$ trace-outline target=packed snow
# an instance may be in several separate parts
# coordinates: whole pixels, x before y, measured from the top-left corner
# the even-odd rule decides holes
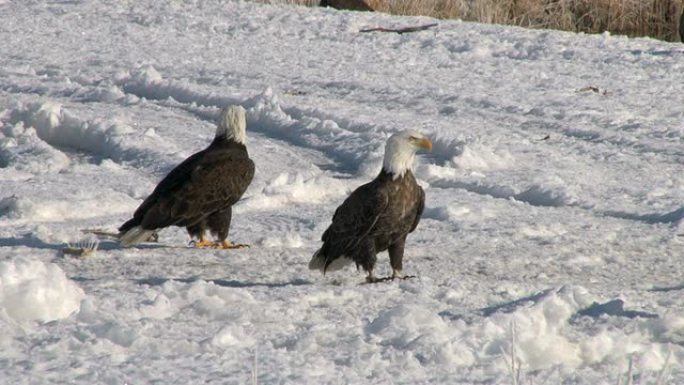
[[[457,384],[684,384],[684,98],[684,45],[649,39],[535,30],[441,20],[435,28],[413,33],[359,33],[362,28],[424,25],[433,19],[230,1],[0,1],[0,232],[0,382],[10,384]],[[232,103],[247,108],[248,149],[257,166],[254,181],[235,208],[230,240],[253,246],[242,250],[200,250],[190,247],[184,228],[161,230],[159,242],[122,249],[115,240],[82,232],[85,228],[115,232],[170,169],[211,141],[220,109]],[[364,273],[351,266],[324,276],[306,266],[336,208],[351,191],[379,173],[386,138],[403,129],[416,129],[433,140],[433,152],[418,154],[414,172],[426,192],[426,207],[419,227],[408,239],[403,271],[417,278],[364,285]],[[376,271],[380,277],[391,273],[387,255],[381,254]]]

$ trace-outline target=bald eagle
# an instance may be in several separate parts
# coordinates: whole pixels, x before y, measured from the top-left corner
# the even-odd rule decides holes
[[[137,209],[132,218],[119,227],[119,238],[122,246],[128,246],[145,241],[158,229],[173,226],[185,227],[192,238],[197,238],[196,247],[232,248],[246,246],[233,244],[227,241],[232,214],[232,206],[240,199],[252,180],[255,169],[254,163],[249,157],[245,144],[246,140],[246,128],[245,109],[239,106],[228,106],[221,113],[214,139],[207,148],[190,156],[171,171],[156,187]],[[216,238],[218,242],[211,242],[204,237],[208,229]]]
[[[374,180],[357,188],[335,211],[331,224],[322,236],[323,245],[313,256],[309,264],[310,270],[319,270],[324,273],[329,270],[336,270],[353,261],[368,273],[367,282],[378,282],[389,278],[376,278],[373,273],[377,253],[388,250],[393,273],[391,279],[404,278],[401,274],[405,242],[408,234],[416,229],[424,208],[425,194],[423,190],[417,183],[411,170],[414,160],[416,151],[420,149],[431,150],[433,144],[420,133],[408,130],[394,134],[387,141],[382,169]]]

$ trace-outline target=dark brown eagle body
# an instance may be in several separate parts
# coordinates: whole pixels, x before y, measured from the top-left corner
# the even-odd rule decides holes
[[[252,180],[255,168],[254,163],[249,157],[245,145],[217,137],[208,148],[193,155],[171,171],[157,186],[151,194],[134,213],[134,217],[119,228],[119,232],[124,232],[138,225],[147,230],[153,230],[170,226],[188,227],[196,232],[200,228],[208,228],[208,221],[218,221],[218,228],[211,228],[212,231],[223,232],[219,229],[230,225],[231,206],[239,200]],[[217,215],[220,218],[228,216],[228,221],[216,220]]]
[[[393,272],[391,278],[408,278],[402,275],[404,249],[407,235],[416,229],[425,206],[425,193],[417,183],[411,170],[416,152],[420,149],[431,150],[433,144],[419,132],[406,130],[394,134],[387,140],[382,169],[374,180],[357,188],[335,211],[331,224],[322,236],[323,246],[313,254],[309,265],[309,269],[323,272],[340,269],[345,263],[354,262],[368,273],[367,282],[375,282],[386,280],[376,278],[373,273],[377,259],[376,254],[383,251],[388,251]]]
[[[376,254],[388,249],[392,270],[401,271],[405,242],[408,234],[417,227],[424,208],[425,196],[423,189],[418,185],[410,169],[401,177],[394,179],[392,174],[382,170],[374,180],[356,189],[335,212],[332,223],[322,236],[323,245],[320,251],[321,255],[326,255],[324,271],[338,258],[343,257],[351,260],[368,272],[372,272],[377,259]]]
[[[205,149],[192,155],[172,170],[156,187],[138,208],[131,219],[126,222],[119,228],[121,243],[126,246],[145,240],[145,234],[150,234],[156,230],[170,226],[186,227],[190,235],[203,241],[204,231],[209,230],[217,236],[219,244],[227,239],[232,213],[232,205],[238,201],[247,189],[254,175],[255,167],[249,156],[245,145],[218,132],[211,144]]]

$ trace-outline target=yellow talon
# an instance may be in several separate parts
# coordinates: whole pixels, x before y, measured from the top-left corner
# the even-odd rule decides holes
[[[214,243],[210,241],[201,239],[201,240],[194,242],[194,246],[197,248],[206,248],[213,247]]]

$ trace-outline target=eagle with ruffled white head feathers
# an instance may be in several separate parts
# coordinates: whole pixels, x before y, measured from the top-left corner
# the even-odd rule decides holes
[[[388,250],[393,273],[390,279],[405,278],[402,274],[403,256],[407,235],[416,229],[425,206],[425,193],[417,183],[412,171],[416,152],[421,149],[430,151],[432,147],[431,141],[418,132],[407,130],[392,135],[387,141],[382,169],[374,180],[357,188],[335,211],[331,224],[322,236],[323,245],[313,256],[309,264],[310,269],[324,272],[339,269],[352,262],[361,267],[368,273],[367,282],[378,282],[388,278],[376,278],[373,272],[377,259],[376,254]]]

